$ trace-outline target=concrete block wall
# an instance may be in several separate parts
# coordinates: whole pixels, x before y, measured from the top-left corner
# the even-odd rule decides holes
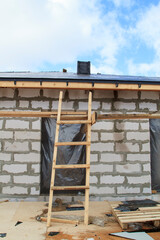
[[[119,200],[149,197],[151,193],[150,158],[150,145],[149,122],[146,118],[146,120],[113,120],[100,121],[92,126],[91,164],[90,185],[90,197],[94,200]],[[0,178],[0,196],[7,197],[38,198],[40,190],[40,161],[41,139],[41,118],[0,118],[0,169],[1,173]],[[99,113],[146,113],[159,110],[159,92],[117,91],[104,91],[100,90],[93,92],[93,110]],[[43,89],[44,90],[34,89],[0,89],[0,110],[39,111],[46,111],[57,110],[58,102],[59,90]],[[62,109],[67,110],[87,110],[88,91],[71,90],[69,91],[64,91],[64,100]]]

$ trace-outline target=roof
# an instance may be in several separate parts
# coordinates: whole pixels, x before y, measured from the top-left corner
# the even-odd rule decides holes
[[[126,90],[147,91],[160,91],[160,77],[156,77],[134,76],[121,75],[97,74],[82,74],[63,72],[0,72],[0,88],[39,88],[43,89],[47,88],[54,89],[65,89],[102,90]]]
[[[136,83],[143,84],[155,84],[159,85],[160,83],[160,77],[155,77],[137,76],[119,75],[99,74],[92,74],[88,75],[64,72],[0,72],[0,81],[37,81],[60,82],[58,81],[67,82],[83,82],[104,83],[126,83],[138,84]]]

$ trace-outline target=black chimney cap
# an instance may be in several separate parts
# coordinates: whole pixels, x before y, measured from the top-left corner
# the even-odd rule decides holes
[[[89,76],[90,72],[90,61],[85,62],[87,61],[78,61],[77,64],[77,74],[88,74]]]

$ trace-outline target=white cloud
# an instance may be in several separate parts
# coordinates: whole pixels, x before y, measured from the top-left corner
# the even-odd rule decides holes
[[[145,62],[145,58],[142,63],[135,63],[133,59],[128,60],[129,74],[132,74],[137,75],[135,74],[158,76],[160,75],[160,13],[160,2],[157,6],[153,5],[149,6],[141,15],[140,19],[138,20],[135,28],[131,30],[131,33],[138,39],[146,46],[154,51],[154,60],[150,63]]]
[[[116,7],[125,7],[129,8],[133,6],[135,2],[134,0],[113,0],[113,4],[114,3]]]
[[[73,63],[79,58],[88,56],[97,55],[97,70],[100,69],[106,72],[105,69],[110,69],[110,71],[115,71],[117,61],[116,57],[119,50],[125,43],[123,30],[117,20],[115,12],[106,13],[105,15],[102,15],[102,7],[99,0],[45,0],[47,1],[39,0],[35,1],[31,0],[6,0],[1,2],[0,15],[0,27],[1,31],[0,44],[0,71],[15,70],[30,70],[35,71],[47,61],[51,64],[68,63]]]

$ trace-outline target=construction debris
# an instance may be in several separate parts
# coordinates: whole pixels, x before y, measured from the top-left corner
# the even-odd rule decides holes
[[[146,207],[146,205],[151,204],[152,204],[152,202],[148,203],[145,204],[145,202],[144,200],[144,204],[142,207],[142,202],[137,203],[136,209],[137,210],[121,211],[121,207],[119,210],[119,206],[124,204],[119,204],[112,202],[111,205],[112,208],[112,212],[119,223],[123,230],[130,230],[134,231],[141,230],[142,228],[142,224],[150,222],[152,222],[152,226],[159,227],[160,227],[160,204],[157,203],[149,207]]]
[[[7,234],[5,233],[0,233],[0,238],[2,238],[6,237]]]
[[[111,235],[125,238],[135,240],[155,240],[147,234],[148,233],[142,232],[136,232],[132,233],[128,232],[121,232],[117,233],[112,233],[108,234]]]

